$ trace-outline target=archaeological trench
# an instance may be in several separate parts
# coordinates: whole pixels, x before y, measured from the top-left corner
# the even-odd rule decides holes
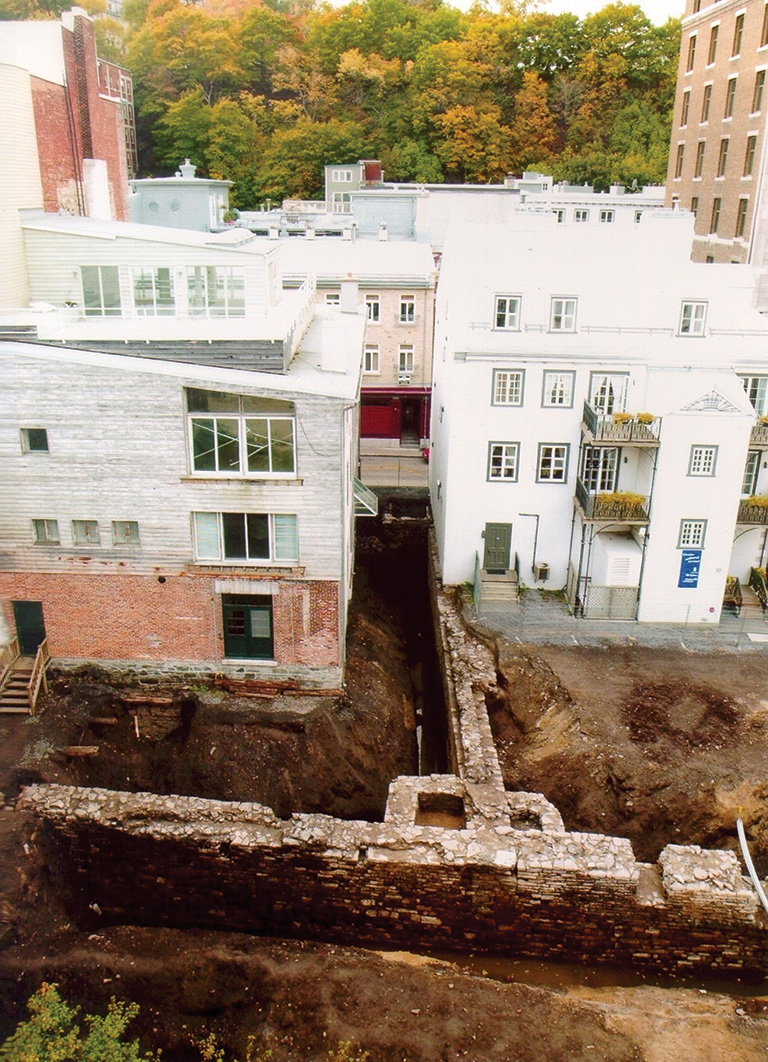
[[[450,598],[431,576],[433,620],[443,670],[453,774],[397,778],[391,783],[383,822],[347,821],[320,814],[295,813],[285,820],[263,805],[45,784],[28,786],[19,803],[40,819],[35,841],[49,867],[57,868],[72,916],[81,926],[97,923],[187,926],[360,944],[483,952],[581,962],[627,964],[658,973],[761,977],[766,969],[768,926],[756,895],[733,853],[668,844],[655,864],[636,862],[628,839],[566,831],[557,809],[539,794],[505,791],[486,708],[486,697],[495,691],[496,675],[492,653],[468,636]]]

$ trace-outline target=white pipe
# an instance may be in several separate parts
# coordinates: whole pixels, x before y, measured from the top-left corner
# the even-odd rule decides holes
[[[744,861],[750,877],[760,900],[764,908],[768,913],[768,900],[763,889],[756,872],[747,846],[747,842],[744,827],[741,818],[737,818],[736,823],[739,840]]]

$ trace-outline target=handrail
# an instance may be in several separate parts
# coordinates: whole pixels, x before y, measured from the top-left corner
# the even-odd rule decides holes
[[[43,692],[47,692],[46,670],[50,662],[50,656],[48,650],[47,638],[44,638],[38,647],[29,681],[27,687],[27,691],[30,715],[34,713],[41,687]]]
[[[765,613],[768,606],[768,588],[763,577],[761,572],[753,566],[750,570],[749,585],[755,593],[760,603],[763,613]]]
[[[19,655],[18,637],[14,636],[0,651],[0,668],[4,668],[10,665]]]

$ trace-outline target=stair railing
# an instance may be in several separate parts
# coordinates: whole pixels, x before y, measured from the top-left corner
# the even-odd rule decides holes
[[[50,655],[48,649],[47,639],[45,637],[38,647],[28,685],[27,690],[30,714],[34,714],[40,691],[47,692],[47,685],[46,672],[50,662]]]
[[[11,675],[13,662],[19,657],[19,650],[18,639],[15,635],[9,643],[0,650],[0,694],[9,680]]]

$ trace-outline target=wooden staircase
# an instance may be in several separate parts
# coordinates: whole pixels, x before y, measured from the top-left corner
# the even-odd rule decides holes
[[[50,663],[46,638],[39,646],[35,657],[19,655],[18,642],[15,637],[0,657],[0,714],[34,714],[39,694],[47,691],[46,671]]]

